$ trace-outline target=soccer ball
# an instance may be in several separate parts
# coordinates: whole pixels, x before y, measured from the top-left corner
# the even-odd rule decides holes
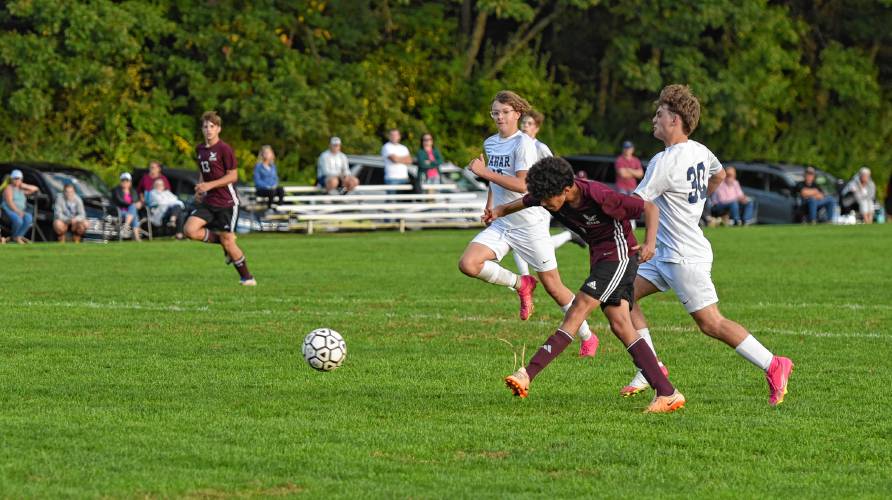
[[[327,328],[319,328],[311,332],[305,337],[302,350],[304,357],[311,367],[320,371],[330,371],[336,369],[343,363],[347,353],[345,341],[337,331]]]

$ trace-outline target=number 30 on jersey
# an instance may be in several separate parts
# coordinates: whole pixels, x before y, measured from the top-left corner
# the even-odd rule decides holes
[[[705,165],[701,162],[695,167],[690,167],[687,171],[687,179],[691,184],[691,190],[688,196],[688,200],[690,204],[696,204],[699,200],[707,198],[707,189],[708,183],[706,175],[707,171]]]

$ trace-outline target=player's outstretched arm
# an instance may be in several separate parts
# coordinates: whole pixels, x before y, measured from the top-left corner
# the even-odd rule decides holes
[[[656,239],[659,222],[659,208],[654,204],[644,200],[645,234],[645,240],[643,245],[640,245],[639,254],[639,263],[645,263],[655,255]]]
[[[714,175],[709,178],[708,185],[707,194],[711,195],[724,180],[726,176],[724,168],[720,168]]]
[[[500,217],[506,216],[527,208],[524,204],[523,199],[521,198],[506,204],[500,205],[490,210],[486,213],[484,222],[488,224]]]

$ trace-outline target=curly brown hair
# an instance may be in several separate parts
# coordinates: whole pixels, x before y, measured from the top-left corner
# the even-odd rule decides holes
[[[515,92],[507,90],[504,90],[497,93],[492,101],[511,106],[513,110],[519,112],[521,115],[526,114],[532,109],[529,103],[523,98]]]
[[[202,124],[207,121],[219,127],[222,126],[222,121],[220,117],[216,111],[208,111],[203,113],[201,117],[201,122]]]
[[[525,116],[529,117],[533,120],[537,127],[541,127],[544,121],[544,115],[540,112],[536,110],[531,109],[522,116],[521,119]]]
[[[655,103],[657,107],[664,105],[672,112],[681,117],[685,135],[691,135],[698,125],[700,117],[700,103],[696,96],[694,96],[689,86],[678,84],[672,84],[663,88],[658,99]]]

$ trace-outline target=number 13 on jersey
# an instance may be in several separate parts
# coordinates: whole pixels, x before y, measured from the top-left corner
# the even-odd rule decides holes
[[[687,171],[687,179],[691,184],[691,190],[688,196],[688,200],[690,204],[695,204],[701,199],[706,199],[708,183],[706,174],[708,173],[704,163],[700,162],[696,167],[690,167]]]

